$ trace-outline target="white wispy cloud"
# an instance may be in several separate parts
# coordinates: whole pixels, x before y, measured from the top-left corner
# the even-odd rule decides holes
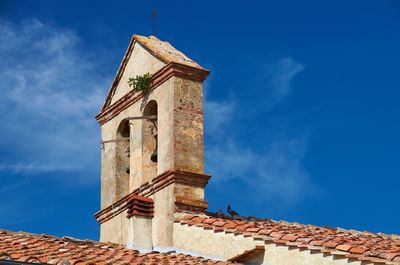
[[[214,176],[214,180],[218,182],[231,181],[239,179],[247,184],[255,196],[254,197],[257,201],[278,198],[284,201],[292,202],[302,197],[306,191],[311,191],[313,187],[309,173],[305,170],[302,164],[302,160],[306,152],[307,141],[307,137],[301,137],[293,139],[276,139],[270,142],[260,143],[259,148],[252,148],[239,144],[231,138],[208,146],[206,146],[206,156],[207,172],[209,172]]]
[[[68,172],[68,180],[93,182],[98,180],[99,162],[99,127],[93,118],[104,98],[105,90],[110,83],[111,75],[105,77],[101,70],[102,62],[96,59],[96,54],[83,50],[80,38],[74,31],[49,25],[34,19],[16,23],[0,20],[0,111],[2,118],[0,125],[0,177],[2,182],[0,186],[0,217],[0,227],[8,226],[35,221],[53,210],[53,204],[48,202],[46,195],[42,194],[46,189],[32,189],[36,182],[31,176],[58,176],[61,171]],[[85,179],[78,171],[85,171]]]
[[[220,101],[213,101],[206,98],[204,104],[205,122],[207,125],[207,132],[210,133],[210,136],[214,136],[224,132],[224,127],[230,122],[233,115],[236,103],[232,100],[228,100],[219,102]]]
[[[269,93],[275,104],[289,96],[292,90],[292,86],[291,83],[293,78],[302,71],[304,70],[304,66],[293,58],[291,57],[283,57],[278,60],[274,62],[268,62],[266,65],[266,78],[267,86],[269,89]]]
[[[0,143],[0,148],[6,148],[18,158],[5,157],[0,164],[0,170],[30,173],[45,171],[70,170],[98,170],[98,153],[99,129],[93,117],[104,99],[104,92],[111,80],[111,75],[106,76],[100,71],[101,65],[99,61],[93,61],[96,56],[83,50],[80,44],[80,40],[76,33],[67,29],[62,29],[45,24],[37,20],[24,21],[18,24],[0,20],[0,75],[2,96],[0,100],[0,109],[3,118],[0,127],[1,134]]]
[[[63,171],[72,170],[76,168],[75,166],[69,166],[67,165],[63,167],[58,165],[55,167],[43,165],[38,165],[31,163],[32,164],[20,163],[14,163],[10,164],[0,164],[0,171],[4,171],[5,170],[13,174],[25,173],[30,174],[30,173],[43,172],[49,172],[61,170]]]
[[[206,133],[211,139],[206,146],[206,168],[214,177],[214,181],[220,182],[239,180],[252,190],[255,200],[267,200],[271,198],[278,198],[289,203],[294,201],[302,196],[304,192],[313,188],[310,176],[303,166],[302,161],[306,153],[308,137],[306,131],[294,138],[285,138],[275,135],[268,135],[268,128],[265,134],[271,139],[256,146],[251,146],[245,143],[247,139],[238,139],[235,134],[235,129],[246,130],[245,128],[240,128],[236,124],[246,124],[240,117],[240,109],[235,108],[240,100],[232,96],[224,101],[210,101],[206,96],[205,105],[206,122],[205,127]],[[291,84],[293,78],[304,69],[303,65],[290,57],[284,57],[266,64],[266,69],[261,77],[261,87],[256,91],[262,91],[259,97],[269,101],[260,106],[253,104],[253,108],[265,109],[270,110],[277,104],[289,96],[293,88]],[[260,121],[264,118],[254,114],[252,119]]]

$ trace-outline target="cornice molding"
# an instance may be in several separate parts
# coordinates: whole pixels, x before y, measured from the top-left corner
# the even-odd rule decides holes
[[[135,92],[131,91],[126,94],[111,105],[101,110],[101,112],[96,115],[96,119],[101,126],[116,116],[124,110],[136,102],[168,80],[173,76],[181,78],[199,82],[203,82],[210,72],[208,70],[200,69],[177,63],[171,62],[162,68],[152,75],[150,82],[150,87],[144,91],[140,92]]]
[[[153,218],[154,214],[154,203],[153,199],[142,196],[137,195],[133,195],[127,202],[127,216],[126,216],[128,219],[134,216],[140,217]]]
[[[144,197],[148,197],[168,186],[174,183],[195,187],[204,188],[211,177],[210,175],[201,174],[176,170],[169,170],[159,175],[150,182],[148,182],[142,185],[129,194],[125,196],[118,201],[94,214],[96,219],[100,224],[109,220],[128,209],[128,202],[132,200],[135,196],[140,195]],[[184,198],[180,196],[177,196],[175,204],[180,209],[188,209],[205,210],[208,206],[205,201],[195,200],[188,198]]]

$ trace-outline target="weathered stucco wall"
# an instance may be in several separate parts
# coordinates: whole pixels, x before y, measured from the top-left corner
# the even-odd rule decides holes
[[[172,168],[174,164],[172,155],[173,151],[173,119],[172,112],[173,101],[172,80],[169,80],[160,86],[157,90],[151,91],[148,97],[142,99],[137,102],[106,123],[102,127],[102,140],[111,140],[117,138],[117,129],[119,125],[125,118],[142,116],[142,111],[147,102],[154,100],[157,102],[159,110],[158,119],[158,148],[159,156],[157,166],[157,175]],[[109,206],[116,198],[120,198],[127,194],[118,194],[119,189],[116,186],[118,182],[116,179],[117,174],[116,163],[116,149],[117,143],[105,143],[102,152],[102,199],[101,208]],[[129,193],[137,188],[145,182],[150,178],[143,179],[142,172],[142,166],[143,160],[142,153],[142,120],[131,121],[130,164]]]
[[[219,257],[225,259],[241,254],[245,250],[253,249],[256,245],[256,244],[252,238],[240,236],[234,236],[234,234],[216,233],[212,230],[205,230],[196,226],[183,225],[179,223],[174,223],[174,235],[173,242],[175,247],[182,249],[192,251],[207,256]]]
[[[117,128],[124,119],[128,117],[143,116],[143,110],[147,103],[153,100],[157,101],[158,127],[158,152],[157,173],[152,176],[143,174],[143,159],[149,159],[149,157],[143,157],[143,120],[131,120],[130,131],[130,157],[129,190],[119,188],[117,183],[126,183],[118,180],[116,159],[117,143],[105,143],[102,152],[102,197],[101,204],[102,210],[134,190],[162,173],[172,169],[187,170],[193,172],[203,172],[204,165],[203,161],[204,157],[203,132],[202,87],[201,83],[172,77],[138,101],[102,126],[102,140],[109,140],[116,139]],[[172,230],[175,194],[174,188],[156,193],[155,198],[155,213],[153,234],[155,234],[154,241],[158,246],[172,246]],[[204,199],[204,189],[188,189],[179,193],[185,194],[193,193],[193,198]],[[116,229],[111,226],[105,225],[110,229]],[[126,229],[120,233],[127,233]],[[126,190],[126,194],[120,193]],[[164,204],[168,201],[168,206]]]
[[[152,237],[152,220],[148,217],[134,216],[129,218],[128,227],[129,225],[127,241],[127,246],[132,248],[139,247],[145,250],[151,250],[153,246]]]
[[[127,83],[130,77],[134,77],[137,75],[142,75],[146,73],[152,74],[166,65],[148,52],[140,43],[136,42],[129,60],[126,66],[124,73],[121,78],[114,95],[111,101],[111,105],[127,93],[130,89]]]
[[[202,228],[194,226],[184,225],[180,223],[174,223],[174,240],[173,238],[174,247],[209,257],[218,257],[225,260],[243,253],[244,251],[253,249],[257,245],[265,245],[265,252],[263,256],[259,257],[263,264],[274,265],[347,265],[369,265],[374,263],[349,260],[343,256],[327,254],[324,254],[316,250],[299,249],[299,248],[280,245],[259,239],[254,239],[252,236],[234,235],[234,233],[216,232],[213,230],[206,230]]]
[[[120,184],[126,185],[127,183],[117,180],[117,142],[110,142],[103,145],[101,158],[102,158],[101,165],[102,163],[101,180],[101,207],[102,209],[116,202],[127,194],[121,194],[121,192],[127,192],[128,190],[117,186]],[[117,129],[123,119],[131,115],[136,115],[133,113],[141,113],[134,108],[131,108],[122,112],[116,117],[105,124],[101,128],[103,141],[112,140],[117,139]],[[131,135],[136,132],[132,132],[132,126],[131,129]],[[132,159],[132,152],[130,155]],[[118,177],[121,177],[120,173]],[[127,175],[129,174],[125,172]],[[132,175],[132,169],[131,172]]]
[[[204,167],[203,118],[202,101],[203,99],[201,83],[172,77],[147,95],[106,123],[102,125],[102,140],[111,140],[117,138],[116,132],[118,127],[123,120],[128,117],[142,116],[143,109],[150,100],[156,100],[158,107],[158,153],[157,174],[153,176],[144,176],[142,170],[143,159],[149,159],[148,157],[142,158],[142,144],[143,136],[142,127],[143,121],[139,120],[131,121],[130,164],[129,193],[141,185],[167,170],[174,169],[184,170],[197,173],[203,173]],[[101,208],[109,206],[116,198],[120,198],[127,194],[118,194],[122,189],[116,187],[118,181],[116,181],[116,150],[117,143],[105,143],[102,152],[102,197]]]
[[[124,152],[127,147],[116,142],[105,143],[102,150],[101,195],[101,208],[105,209],[144,184],[150,181],[159,175],[170,170],[179,170],[203,174],[204,170],[203,107],[203,91],[202,82],[186,79],[179,75],[173,75],[152,90],[147,91],[140,99],[108,121],[103,124],[101,128],[103,141],[113,140],[121,136],[117,134],[117,129],[124,120],[129,117],[139,117],[144,115],[144,111],[150,102],[155,101],[157,106],[157,132],[158,159],[157,163],[150,161],[150,155],[154,146],[154,138],[149,127],[151,123],[144,120],[130,120],[129,164],[128,169],[125,162],[127,156]],[[174,183],[158,191],[152,196],[154,200],[154,217],[152,221],[152,240],[155,246],[168,247],[173,247],[173,229],[176,195],[199,201],[204,199],[204,188],[178,185]],[[111,100],[111,105],[131,91],[127,83],[129,78],[148,73],[153,74],[166,65],[148,52],[140,43],[136,43],[134,47]],[[129,226],[131,229],[130,239],[134,241],[135,235],[139,230],[135,226],[132,230],[133,220],[128,226],[128,220],[120,221],[126,217],[118,215],[101,224],[101,240],[125,244]],[[114,225],[120,222],[124,225]]]
[[[359,261],[350,261],[342,256],[335,256],[327,254],[324,254],[318,251],[302,250],[298,248],[291,247],[273,244],[267,244],[265,253],[264,258],[264,263],[273,265],[278,264],[292,264],[307,265],[311,264],[320,265],[347,265],[345,264],[359,265],[374,264],[372,263],[363,263]]]
[[[174,214],[175,205],[174,192],[174,183],[157,192],[152,196],[154,201],[154,207],[153,230],[153,242],[154,246],[165,247],[171,247],[173,244],[172,238],[173,234]]]
[[[127,213],[124,211],[117,215],[113,218],[101,224],[100,229],[100,241],[105,242],[112,242],[116,243],[127,244],[128,234],[128,227],[129,221],[126,217]]]
[[[175,169],[198,173],[204,173],[204,146],[203,123],[203,90],[202,83],[194,81],[177,78],[174,78],[175,95],[174,100],[174,145]]]

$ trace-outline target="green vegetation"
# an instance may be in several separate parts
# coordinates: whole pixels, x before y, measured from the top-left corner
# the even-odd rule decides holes
[[[138,75],[135,77],[133,77],[129,78],[128,83],[129,87],[132,87],[134,91],[142,91],[146,89],[150,86],[150,83],[151,75],[148,73],[145,74],[140,76]]]

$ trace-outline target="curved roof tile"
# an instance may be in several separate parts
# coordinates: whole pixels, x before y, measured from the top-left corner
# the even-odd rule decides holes
[[[347,230],[339,228],[321,227],[281,221],[279,222],[267,219],[247,218],[239,218],[219,217],[212,215],[189,214],[189,213],[176,220],[178,223],[190,225],[194,225],[216,231],[224,231],[228,233],[244,234],[259,238],[264,237],[267,242],[278,244],[282,244],[293,247],[306,248],[334,255],[342,255],[348,258],[385,264],[393,264],[400,265],[400,235],[390,235],[378,233],[362,232],[351,230]]]
[[[141,253],[139,251],[127,249],[121,245],[110,243],[104,243],[88,240],[80,240],[68,237],[60,238],[48,235],[39,235],[22,232],[12,232],[4,230],[0,230],[0,260],[10,260],[22,262],[44,263],[49,264],[68,264],[73,265],[94,264],[98,265],[103,264],[113,264],[117,265],[128,264],[218,264],[231,264],[227,262],[215,261],[199,257],[176,253],[161,253],[157,252]]]

